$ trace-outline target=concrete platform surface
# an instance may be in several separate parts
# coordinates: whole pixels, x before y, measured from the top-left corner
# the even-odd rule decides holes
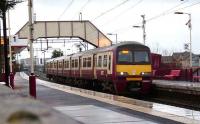
[[[153,80],[153,83],[157,89],[158,88],[166,89],[166,90],[174,92],[174,91],[183,93],[196,95],[200,95],[200,82],[194,82],[184,81],[180,81],[164,80]]]
[[[137,123],[146,124],[158,124],[156,123],[171,124],[185,123],[192,124],[198,124],[200,123],[199,119],[187,117],[183,115],[178,115],[170,113],[159,111],[159,109],[169,109],[165,106],[162,108],[161,104],[148,103],[146,104],[151,104],[145,107],[144,103],[142,106],[134,105],[139,103],[136,99],[136,102],[132,101],[134,104],[129,104],[131,103],[121,102],[117,97],[101,93],[97,93],[92,91],[82,90],[82,89],[65,86],[58,84],[51,83],[47,81],[44,81],[37,79],[37,99],[43,102],[70,117],[82,123],[89,124],[103,124],[107,123],[128,124],[139,124]],[[20,90],[21,94],[28,95],[28,80],[27,82],[28,76],[23,73],[19,74],[25,79],[23,79],[17,74],[15,79],[16,83],[16,90]],[[124,99],[121,96],[120,99]]]
[[[65,115],[61,113],[52,108],[41,102],[21,94],[20,92],[17,92],[6,86],[1,84],[0,87],[0,124],[57,124],[55,123],[62,124],[83,124],[69,116],[63,116]]]

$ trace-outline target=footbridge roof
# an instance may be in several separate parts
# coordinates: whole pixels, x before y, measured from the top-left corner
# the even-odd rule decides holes
[[[85,20],[87,21],[35,21],[35,23],[33,25],[34,28],[33,33],[34,31],[33,36],[34,40],[36,40],[39,38],[53,38],[72,37],[77,37],[97,47],[101,47],[110,46],[112,43],[112,41],[108,38],[93,24],[89,21]],[[27,23],[15,34],[17,35],[19,39],[28,39],[29,30],[28,25],[28,23]]]

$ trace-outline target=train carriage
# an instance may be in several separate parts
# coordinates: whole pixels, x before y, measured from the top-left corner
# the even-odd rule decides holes
[[[133,92],[134,91],[142,93],[149,93],[151,86],[151,71],[150,50],[148,47],[141,44],[137,42],[124,42],[111,46],[102,48],[98,48],[79,53],[65,57],[61,57],[47,61],[47,65],[52,62],[54,63],[53,70],[55,75],[50,74],[50,71],[46,71],[48,76],[53,77],[56,75],[56,66],[57,68],[57,72],[58,76],[62,76],[62,78],[71,78],[75,80],[79,79],[78,83],[84,84],[88,79],[88,83],[94,83],[91,85],[94,85],[100,82],[103,90],[106,90],[111,92],[114,91],[117,93]],[[83,79],[83,82],[80,80]],[[47,66],[50,67],[52,66]]]

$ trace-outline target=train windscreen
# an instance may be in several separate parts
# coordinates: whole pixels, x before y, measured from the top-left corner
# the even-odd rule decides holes
[[[121,64],[146,64],[150,62],[149,59],[149,55],[148,53],[150,52],[146,51],[141,51],[125,50],[120,50],[118,53],[118,63]]]

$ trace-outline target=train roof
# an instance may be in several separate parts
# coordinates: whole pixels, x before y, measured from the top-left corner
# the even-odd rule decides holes
[[[97,48],[85,51],[77,53],[73,55],[72,56],[72,57],[76,57],[89,54],[93,54],[98,52],[102,52],[109,51],[113,50],[119,47],[119,46],[128,45],[134,44],[135,45],[142,46],[146,47],[146,46],[138,42],[134,41],[125,41],[114,45],[105,47]]]
[[[70,57],[74,58],[85,55],[85,56],[101,52],[110,51],[116,49],[120,46],[129,45],[138,45],[136,46],[140,47],[138,46],[143,47],[149,48],[148,47],[138,42],[134,41],[126,41],[110,46],[98,48],[93,49],[81,52],[66,56],[59,57],[52,59],[48,60],[47,62],[58,60],[63,59]]]
[[[59,60],[64,59],[72,57],[68,55],[67,56],[63,56],[50,59],[45,62],[49,62]]]

